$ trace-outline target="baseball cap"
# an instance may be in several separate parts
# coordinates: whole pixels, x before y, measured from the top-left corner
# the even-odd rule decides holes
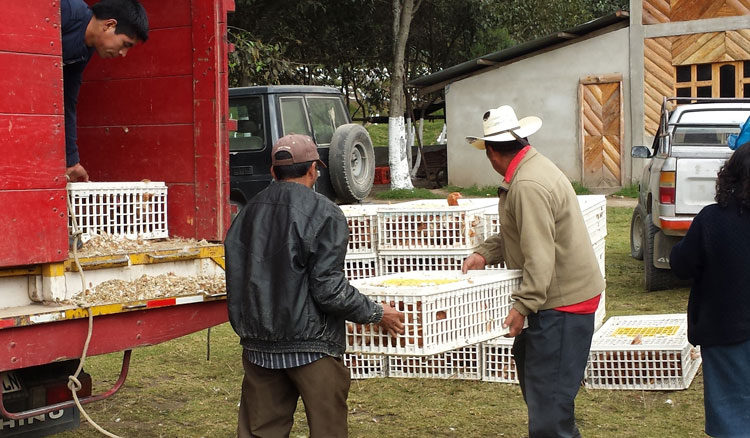
[[[324,167],[327,167],[320,159],[316,144],[309,136],[298,134],[289,134],[280,138],[274,145],[272,149],[272,166],[282,166],[314,161],[316,161]],[[277,159],[276,154],[280,151],[287,151],[291,156],[291,158]]]

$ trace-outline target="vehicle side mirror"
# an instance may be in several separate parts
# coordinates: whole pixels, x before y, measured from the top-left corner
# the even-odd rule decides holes
[[[631,151],[631,156],[635,158],[650,158],[651,156],[650,150],[647,147],[643,146],[634,146]]]

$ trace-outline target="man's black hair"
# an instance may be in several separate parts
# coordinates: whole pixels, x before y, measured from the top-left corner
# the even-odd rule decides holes
[[[285,180],[302,177],[308,172],[313,162],[314,161],[306,161],[308,162],[297,163],[289,165],[273,166],[273,169],[276,179],[280,181]],[[275,158],[280,160],[292,158],[291,154],[287,151],[282,150],[275,153]]]
[[[117,23],[115,30],[115,34],[124,34],[131,38],[144,42],[148,40],[149,26],[148,18],[144,7],[136,0],[102,0],[91,7],[95,17],[100,20],[115,19]]]
[[[529,144],[526,138],[520,138],[509,141],[504,141],[500,142],[496,141],[489,141],[485,140],[485,146],[494,150],[494,151],[504,155],[515,154]]]

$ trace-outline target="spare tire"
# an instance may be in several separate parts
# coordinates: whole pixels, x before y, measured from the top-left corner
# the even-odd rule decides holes
[[[375,169],[375,160],[372,142],[365,128],[357,124],[346,124],[338,127],[334,134],[330,145],[328,163],[330,179],[339,200],[345,203],[358,202],[368,196],[373,186]]]

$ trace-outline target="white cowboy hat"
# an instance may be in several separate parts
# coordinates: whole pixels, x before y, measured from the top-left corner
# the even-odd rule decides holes
[[[533,116],[528,116],[519,121],[512,107],[505,105],[486,112],[483,117],[483,124],[484,136],[480,137],[466,136],[467,142],[476,148],[481,150],[485,150],[485,141],[493,141],[500,142],[511,141],[517,138],[524,138],[538,131],[542,125],[542,121],[539,117]]]

